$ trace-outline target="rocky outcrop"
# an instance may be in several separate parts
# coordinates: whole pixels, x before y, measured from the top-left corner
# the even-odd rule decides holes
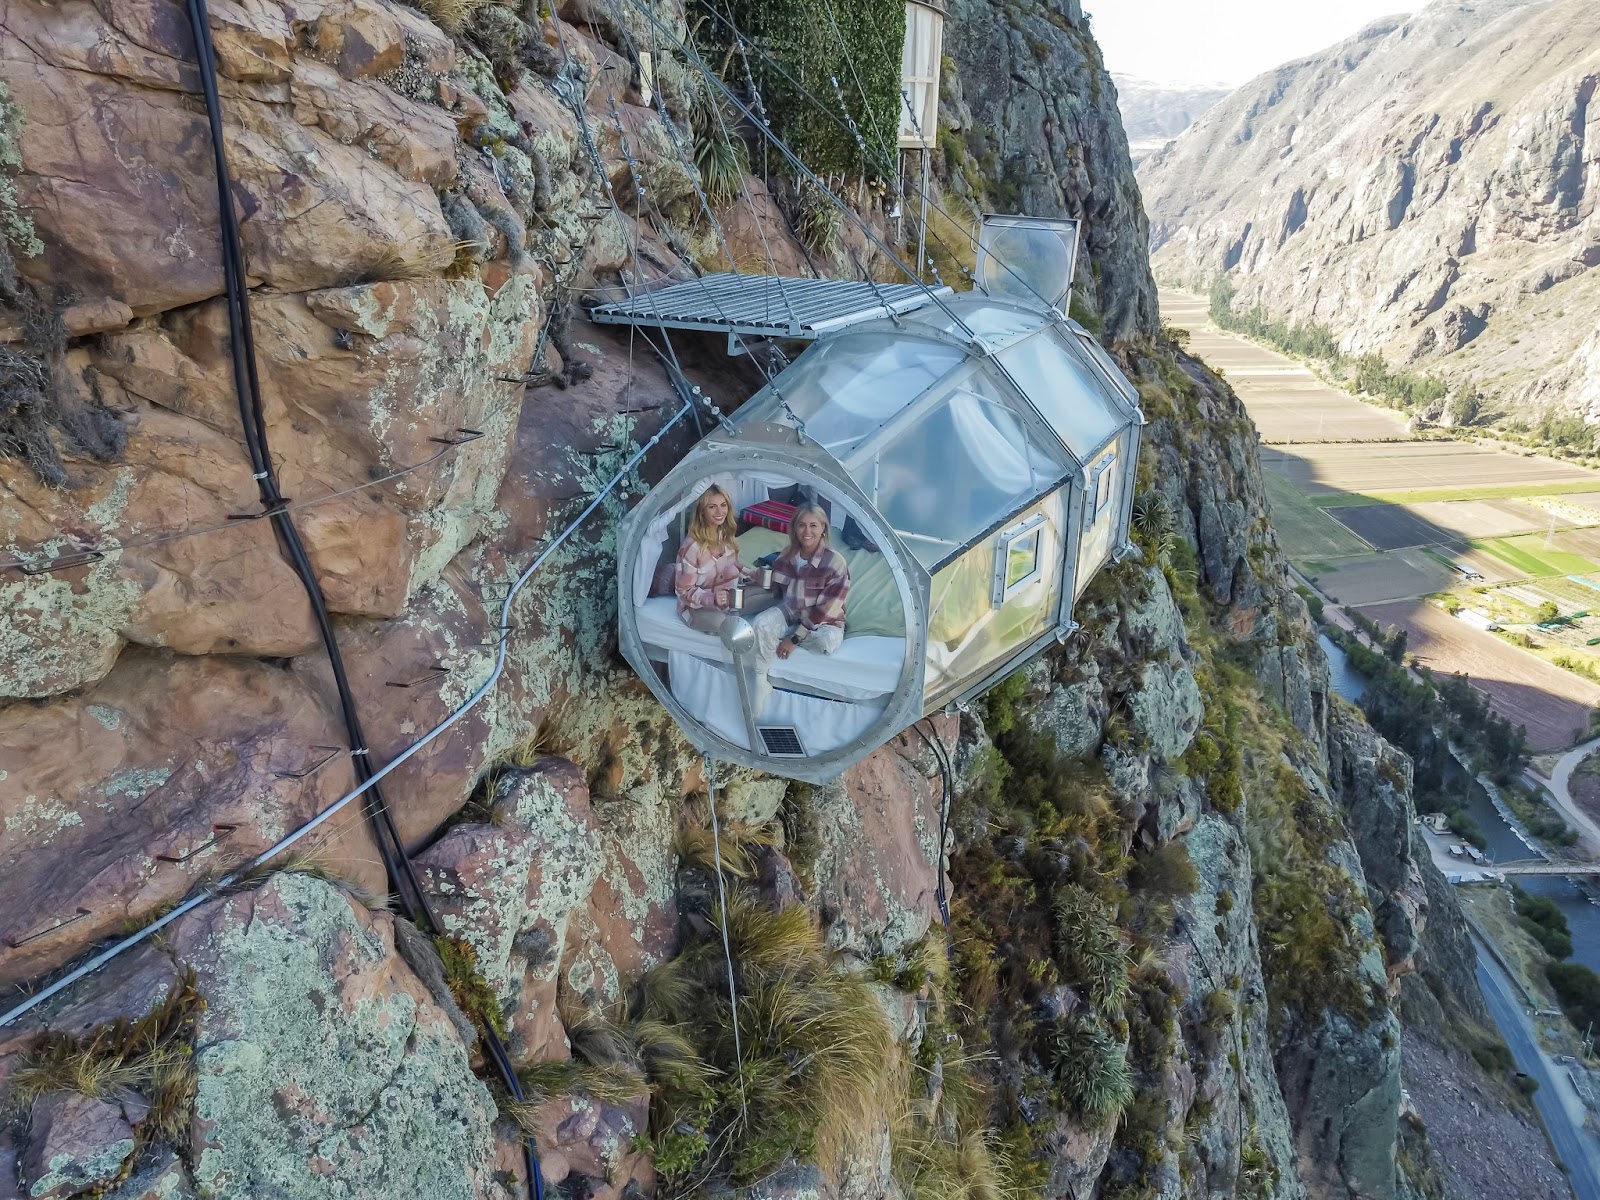
[[[1600,254],[1595,158],[1600,32],[1594,7],[1580,0],[1477,0],[1429,5],[1409,18],[1387,18],[1320,54],[1285,65],[1245,85],[1140,167],[1140,183],[1150,215],[1155,268],[1164,281],[1204,290],[1224,272],[1236,283],[1235,310],[1262,305],[1277,318],[1328,327],[1348,353],[1379,352],[1395,367],[1483,388],[1493,410],[1522,414],[1549,407],[1599,420],[1592,363],[1572,355],[1590,336]]]

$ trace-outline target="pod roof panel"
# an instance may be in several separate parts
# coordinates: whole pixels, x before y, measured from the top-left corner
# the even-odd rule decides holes
[[[932,295],[949,296],[951,289],[912,284],[884,284],[853,280],[815,279],[731,273],[712,273],[595,308],[590,315],[595,322],[809,340],[854,324],[907,311],[929,303]]]

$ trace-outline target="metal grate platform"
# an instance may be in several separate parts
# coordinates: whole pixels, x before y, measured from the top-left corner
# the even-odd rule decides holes
[[[917,284],[870,284],[866,282],[726,273],[712,273],[624,301],[596,307],[590,315],[595,322],[729,333],[808,340],[856,323],[912,310],[931,302],[931,296],[952,294],[948,287],[932,288]]]

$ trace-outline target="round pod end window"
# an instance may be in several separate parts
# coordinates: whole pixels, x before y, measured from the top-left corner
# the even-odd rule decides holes
[[[748,463],[736,454],[724,469],[701,458],[684,464],[653,491],[626,524],[621,556],[621,643],[625,655],[697,748],[716,757],[799,778],[827,778],[866,754],[920,714],[920,672],[916,669],[911,567],[903,548],[859,499],[798,464]]]
[[[1063,307],[1071,290],[1077,250],[1078,225],[1075,220],[1003,216],[985,216],[980,233],[978,282],[989,294],[1036,307]]]

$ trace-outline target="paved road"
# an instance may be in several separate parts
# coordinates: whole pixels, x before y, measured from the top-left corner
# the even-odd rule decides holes
[[[1538,1081],[1540,1087],[1532,1098],[1558,1158],[1567,1167],[1569,1183],[1577,1200],[1600,1200],[1600,1146],[1593,1135],[1582,1127],[1583,1107],[1564,1071],[1540,1049],[1535,1033],[1513,983],[1482,947],[1478,947],[1477,977],[1483,996],[1501,1033],[1509,1045],[1518,1068]]]
[[[1600,853],[1600,825],[1580,809],[1570,793],[1570,779],[1574,770],[1584,759],[1600,748],[1600,737],[1582,744],[1562,756],[1553,768],[1551,777],[1547,782],[1530,771],[1524,772],[1530,783],[1545,788],[1568,821],[1577,828],[1588,842],[1591,852]]]

